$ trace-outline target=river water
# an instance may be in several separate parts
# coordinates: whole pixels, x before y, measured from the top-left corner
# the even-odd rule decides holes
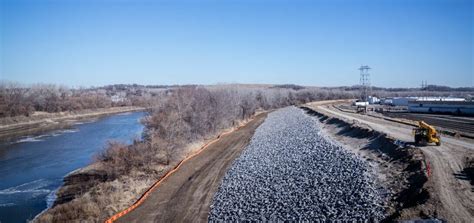
[[[86,123],[78,123],[70,129],[54,131],[47,134],[35,137],[27,137],[12,143],[0,144],[0,223],[19,222],[25,222],[32,219],[39,213],[54,203],[55,191],[62,184],[62,180],[65,175],[72,171],[85,166],[92,161],[94,154],[103,149],[108,140],[116,140],[131,144],[133,139],[141,135],[143,127],[138,120],[146,114],[141,112],[127,113],[110,116]]]

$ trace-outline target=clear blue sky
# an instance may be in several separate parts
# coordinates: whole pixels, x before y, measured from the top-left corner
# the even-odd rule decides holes
[[[267,83],[291,83],[305,85],[328,86],[355,85],[359,82],[358,67],[364,63],[372,67],[371,76],[373,85],[388,87],[417,87],[425,79],[430,84],[457,86],[474,86],[473,1],[452,0],[330,1],[272,1],[268,0],[228,1],[161,1],[65,0],[45,1],[1,0],[0,79],[26,83],[54,83],[72,86],[93,86],[117,83],[161,84]]]

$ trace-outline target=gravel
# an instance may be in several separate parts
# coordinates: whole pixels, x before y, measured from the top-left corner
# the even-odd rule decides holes
[[[209,221],[313,221],[341,220],[346,221],[379,221],[384,218],[383,199],[370,167],[367,162],[359,158],[321,134],[319,124],[300,109],[293,107],[287,107],[271,113],[264,122],[256,131],[251,141],[240,157],[236,159],[225,176],[213,200],[209,217]]]

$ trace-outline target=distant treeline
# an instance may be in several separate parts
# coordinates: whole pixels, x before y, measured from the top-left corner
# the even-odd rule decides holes
[[[106,108],[120,106],[144,106],[150,99],[153,95],[141,89],[130,88],[126,88],[122,90],[110,90],[103,88],[86,88],[72,89],[61,86],[46,84],[38,84],[26,86],[13,83],[0,83],[0,117],[29,116],[36,112],[53,112],[78,111],[88,109]]]
[[[463,93],[469,92],[474,93],[474,87],[459,87],[455,88],[447,86],[432,85],[428,85],[428,86],[421,88],[386,88],[373,86],[372,89],[374,91],[398,92],[400,93],[403,92],[413,93],[428,92],[432,92],[430,93],[437,92],[465,92]],[[346,90],[358,90],[362,87],[360,86],[353,86],[349,87],[343,87],[345,91]]]
[[[247,90],[252,89],[256,97],[271,92],[276,96],[268,96],[282,100],[292,101],[286,104],[306,102],[313,100],[319,100],[344,97],[349,98],[358,98],[359,94],[360,86],[342,87],[313,87],[290,84],[274,85],[256,85],[234,84],[225,84],[204,86],[192,85],[154,85],[120,84],[89,88],[69,88],[61,86],[46,84],[39,84],[26,86],[13,83],[0,83],[0,117],[29,116],[35,112],[52,112],[79,111],[85,109],[90,109],[105,108],[119,106],[144,106],[149,107],[156,104],[155,100],[159,100],[173,89],[199,88],[203,88],[213,89],[223,87],[227,87],[243,89]],[[470,87],[454,88],[443,86],[429,85],[425,88],[390,88],[372,87],[372,95],[379,97],[412,96],[442,96],[471,97],[474,93],[474,88]],[[266,108],[263,104],[261,108]]]
[[[410,96],[445,96],[468,97],[474,95],[474,87],[459,87],[455,88],[447,86],[431,85],[421,88],[388,88],[373,86],[371,88],[372,96],[385,97]],[[362,88],[359,84],[354,86],[330,87],[322,87],[319,89],[330,89],[334,91],[353,92],[359,92]],[[272,88],[277,88],[292,89],[296,91],[309,88],[313,88],[315,87],[310,87],[291,84],[273,85]]]

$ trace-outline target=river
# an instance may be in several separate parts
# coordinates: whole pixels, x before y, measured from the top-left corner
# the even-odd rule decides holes
[[[0,144],[0,223],[23,222],[30,220],[53,203],[56,189],[61,186],[63,177],[72,171],[87,165],[92,161],[94,154],[103,149],[108,140],[116,140],[129,143],[135,138],[140,136],[143,130],[143,126],[138,120],[146,114],[142,112],[133,112],[114,115],[83,123],[77,123],[70,129],[54,131],[47,134],[35,137],[26,137],[15,142]]]

